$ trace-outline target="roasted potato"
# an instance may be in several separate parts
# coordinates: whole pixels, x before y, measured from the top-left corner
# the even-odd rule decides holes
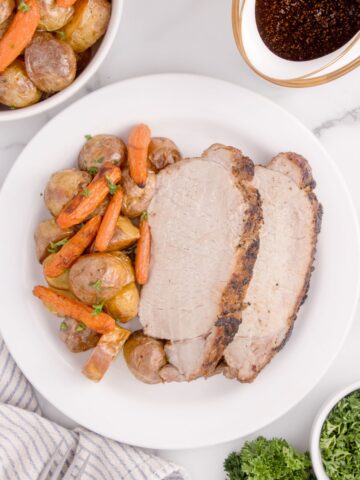
[[[0,24],[1,24],[7,20],[11,15],[15,7],[15,1],[13,0],[1,0],[0,3]]]
[[[127,152],[125,143],[119,138],[113,135],[96,135],[87,141],[82,148],[79,154],[78,161],[80,170],[92,171],[95,173],[101,166],[105,162],[110,162],[119,166],[126,160]]]
[[[59,335],[61,339],[65,344],[70,351],[74,353],[83,352],[95,347],[100,339],[101,335],[95,332],[84,325],[69,317],[65,317],[60,326],[60,330]]]
[[[117,221],[116,228],[112,238],[106,251],[113,251],[125,249],[133,244],[138,240],[140,236],[139,229],[126,217],[120,216]]]
[[[54,244],[52,249],[50,244],[58,242],[66,238],[70,238],[73,234],[73,229],[62,230],[56,223],[54,219],[50,219],[40,223],[37,227],[35,233],[36,254],[38,259],[41,264],[50,253],[49,248],[55,252],[56,248]]]
[[[20,108],[28,106],[38,102],[41,97],[41,93],[28,76],[25,67],[24,62],[18,59],[17,59],[0,74],[0,103],[13,108]]]
[[[156,182],[156,174],[152,171],[148,172],[147,182],[144,188],[139,188],[131,178],[128,169],[124,169],[121,182],[124,190],[124,196],[123,200],[122,211],[127,217],[134,218],[141,215],[141,213],[147,209],[155,192]]]
[[[77,70],[76,74],[77,76],[81,74],[87,66],[91,60],[92,58],[92,54],[91,49],[92,48],[88,49],[83,52],[75,52],[76,59],[77,63]]]
[[[56,288],[54,289],[63,290],[68,290],[70,289],[69,278],[69,270],[66,270],[64,273],[56,277],[48,277],[44,274],[46,280],[49,285],[50,286]],[[55,254],[54,252],[47,257],[45,259],[43,263],[44,268],[46,265]]]
[[[62,170],[55,173],[51,176],[46,186],[44,194],[44,200],[47,207],[52,215],[57,216],[66,204],[72,199],[90,183],[92,178],[91,175],[86,172],[76,169],[65,169],[67,170]]]
[[[68,42],[75,52],[83,52],[93,45],[97,40],[103,36],[107,28],[110,19],[111,9],[111,4],[106,0],[77,0],[75,7],[75,11],[73,16],[69,23],[63,29],[65,35],[64,39]]]
[[[131,320],[136,316],[138,312],[139,300],[139,293],[135,283],[133,282],[122,288],[120,292],[114,297],[107,302],[105,306],[107,311],[110,315],[118,320],[123,323],[125,323]]]
[[[124,286],[130,283],[135,281],[135,276],[134,269],[132,263],[130,259],[127,255],[122,252],[116,251],[112,252],[110,252],[110,255],[112,255],[116,257],[120,263],[122,267],[124,275]]]
[[[48,93],[53,93],[62,90],[72,83],[76,75],[76,59],[75,54],[71,47],[65,42],[54,37],[51,33],[45,32],[37,32],[34,36],[30,44],[25,50],[25,63],[27,72],[30,78],[37,87],[41,90]]]
[[[172,164],[178,161],[182,158],[179,150],[175,143],[171,140],[167,138],[163,137],[155,137],[151,139],[148,151],[148,159],[151,167],[155,172],[159,172],[159,171],[167,166]]]
[[[125,344],[124,349],[124,357],[131,372],[141,381],[150,384],[162,383],[162,381],[159,375],[159,370],[166,365],[167,361],[163,346],[163,342],[148,336],[144,335],[142,331],[137,331],[131,335]]]
[[[40,11],[40,21],[38,25],[38,30],[53,31],[59,30],[66,24],[67,24],[74,13],[74,6],[66,7],[61,7],[57,5],[56,0],[38,0]]]
[[[134,280],[134,275],[130,260],[124,254],[123,257],[109,253],[97,253],[82,256],[71,266],[69,278],[71,290],[79,300],[88,305],[93,305],[110,299],[116,295],[126,285]]]

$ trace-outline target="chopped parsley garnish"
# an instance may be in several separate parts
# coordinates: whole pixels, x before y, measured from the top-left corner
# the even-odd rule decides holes
[[[26,13],[30,11],[31,7],[31,6],[27,4],[24,0],[22,0],[19,4],[17,8],[17,10],[23,12],[21,13]]]
[[[66,33],[63,31],[56,31],[57,36],[62,40],[64,40],[66,37]]]
[[[69,238],[67,237],[63,239],[56,242],[50,242],[48,249],[47,249],[49,253],[57,253],[63,245],[64,245],[68,242]]]
[[[75,330],[75,332],[80,332],[86,329],[86,325],[82,322],[80,321],[76,327]]]
[[[102,156],[93,161],[96,163],[101,164],[104,160],[105,159],[104,156]]]
[[[89,282],[89,287],[94,288],[98,293],[101,290],[102,286],[102,281],[99,279],[94,282],[90,283]]]
[[[84,137],[88,142],[91,138],[92,140],[92,135],[88,134],[84,135]]]
[[[112,195],[114,195],[118,189],[118,186],[114,183],[111,180],[108,176],[106,176],[107,184],[108,184],[109,192]]]
[[[148,213],[147,211],[143,211],[140,217],[140,221],[144,221],[148,219]]]
[[[64,321],[62,321],[60,325],[60,329],[61,331],[65,331],[68,330],[68,326],[66,322]]]
[[[92,305],[93,311],[91,314],[95,316],[97,316],[101,314],[102,313],[105,302],[106,301],[101,301],[100,303]]]
[[[90,195],[90,190],[88,188],[84,188],[80,193],[80,195],[84,196],[85,197],[89,197]]]
[[[96,167],[91,167],[88,169],[88,173],[93,176],[95,176],[98,172],[98,168]]]

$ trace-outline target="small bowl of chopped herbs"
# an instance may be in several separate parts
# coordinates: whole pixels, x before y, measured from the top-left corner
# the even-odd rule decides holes
[[[310,450],[313,468],[318,480],[355,480],[360,478],[360,381],[349,386],[337,393],[328,401],[323,406],[315,420],[312,428]]]

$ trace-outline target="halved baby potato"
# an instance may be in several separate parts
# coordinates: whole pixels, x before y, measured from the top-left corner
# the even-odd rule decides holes
[[[38,25],[38,30],[53,31],[60,30],[63,26],[67,24],[74,13],[74,6],[66,7],[62,7],[57,5],[56,0],[38,0],[40,11],[40,21]]]
[[[37,226],[34,237],[36,246],[36,254],[38,259],[41,264],[47,256],[51,253],[51,244],[55,244],[60,241],[64,240],[66,238],[70,238],[73,234],[73,229],[62,230],[57,224],[54,219],[50,219],[42,222]],[[56,245],[52,250],[56,249]]]
[[[69,270],[66,270],[64,273],[56,277],[48,277],[44,274],[46,280],[49,285],[50,286],[55,288],[59,290],[69,290],[70,288],[69,275]],[[54,252],[47,257],[45,259],[43,263],[44,268],[46,265],[51,259],[55,254]]]
[[[129,218],[123,216],[119,216],[116,225],[115,231],[110,241],[107,251],[111,251],[120,250],[124,249],[134,244],[140,237],[140,233],[138,228],[133,224]]]
[[[110,315],[118,320],[123,323],[125,323],[135,318],[138,312],[139,302],[139,293],[135,283],[132,282],[122,288],[120,292],[106,303],[106,310]]]
[[[78,163],[81,170],[91,171],[95,174],[97,172],[104,162],[110,162],[120,166],[126,160],[127,154],[126,146],[123,140],[113,135],[109,135],[99,134],[86,141],[79,154]]]
[[[12,108],[20,108],[28,106],[38,102],[40,100],[42,93],[30,79],[26,71],[24,61],[17,59],[3,71],[0,74],[0,103]]]

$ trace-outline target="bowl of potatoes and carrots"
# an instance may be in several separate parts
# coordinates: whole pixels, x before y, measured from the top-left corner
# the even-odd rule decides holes
[[[1,0],[0,5],[0,120],[14,120],[38,114],[60,104],[81,88],[96,71],[108,52],[118,31],[122,10],[123,0]]]
[[[150,273],[151,233],[147,215],[147,210],[155,190],[157,173],[168,165],[181,160],[181,154],[172,140],[161,137],[152,138],[148,125],[140,124],[131,129],[127,144],[121,139],[113,135],[86,135],[86,141],[78,155],[78,168],[71,168],[59,171],[51,175],[44,192],[44,200],[51,217],[41,222],[35,231],[36,256],[42,266],[44,278],[47,284],[34,286],[33,293],[51,313],[61,318],[59,336],[72,353],[93,350],[83,368],[83,373],[93,381],[100,381],[112,362],[127,342],[125,358],[130,369],[139,376],[147,375],[138,361],[139,347],[146,348],[139,340],[140,331],[133,333],[125,325],[137,317],[141,288],[148,280]]]

